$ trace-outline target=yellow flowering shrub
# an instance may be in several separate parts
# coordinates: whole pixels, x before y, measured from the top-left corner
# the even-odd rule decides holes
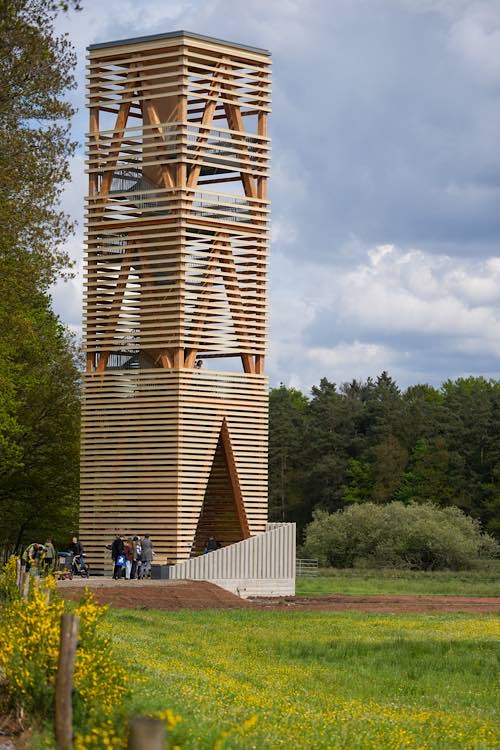
[[[97,605],[88,588],[75,612],[80,618],[80,644],[76,657],[74,678],[75,696],[75,725],[80,728],[75,737],[75,748],[87,749],[98,748],[118,748],[126,746],[124,711],[124,700],[128,694],[128,679],[127,670],[118,664],[112,650],[109,638],[102,633],[98,626],[105,614],[107,608]]]
[[[12,555],[0,571],[0,602],[10,602],[19,598],[19,591],[16,585],[16,565],[18,557]]]
[[[74,682],[79,698],[89,713],[97,711],[102,714],[110,715],[114,709],[122,700],[127,687],[127,673],[126,669],[118,665],[112,651],[109,638],[102,635],[97,631],[97,626],[105,614],[106,608],[98,606],[95,602],[91,593],[87,589],[82,601],[75,613],[80,616],[80,640],[81,644],[76,656]]]
[[[2,705],[7,710],[22,711],[37,723],[47,723],[53,713],[55,681],[58,663],[61,614],[71,606],[58,596],[54,578],[49,578],[31,582],[28,600],[24,601],[17,594],[5,599],[0,618],[0,676],[2,683]],[[107,609],[95,603],[93,595],[86,589],[81,601],[73,611],[80,617],[79,643],[75,661],[73,706],[75,731],[74,750],[100,750],[110,748],[127,748],[127,735],[126,699],[130,696],[127,668],[119,664],[113,653],[110,639],[100,625]],[[181,750],[171,733],[182,719],[168,709],[156,715],[166,724],[169,735],[169,747]],[[13,583],[15,589],[16,561],[13,557],[1,571],[3,585],[7,588]],[[141,682],[141,676],[135,673],[134,680]],[[50,738],[47,746],[52,747]]]
[[[28,601],[16,599],[2,609],[2,616],[0,620],[0,673],[6,682],[7,697],[11,707],[20,709],[43,716],[50,710],[53,704],[54,682],[56,673],[59,647],[59,622],[64,609],[64,602],[54,595],[55,582],[49,578],[42,581],[38,587],[32,584]]]
[[[27,602],[17,597],[3,607],[0,620],[0,675],[3,681],[3,701],[7,709],[21,711],[42,722],[52,715],[59,648],[61,616],[68,606],[57,594],[55,581],[51,576],[36,583],[32,581]],[[80,617],[80,633],[74,673],[74,721],[77,728],[75,746],[82,748],[124,747],[123,706],[127,690],[127,670],[117,664],[111,649],[109,639],[98,632],[98,625],[105,612],[105,608],[99,607],[87,590],[75,611]],[[15,561],[8,563],[3,572],[3,577],[15,575]]]

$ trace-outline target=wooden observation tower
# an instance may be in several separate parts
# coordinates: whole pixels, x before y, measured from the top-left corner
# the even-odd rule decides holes
[[[225,546],[264,531],[267,519],[267,380],[264,374],[267,308],[266,289],[269,209],[267,187],[270,147],[266,124],[270,107],[270,55],[265,51],[182,31],[89,46],[88,93],[90,124],[88,139],[87,257],[85,307],[86,368],[83,411],[80,534],[92,565],[102,568],[103,550],[115,534],[151,534],[159,561],[177,562],[198,554],[211,534]]]

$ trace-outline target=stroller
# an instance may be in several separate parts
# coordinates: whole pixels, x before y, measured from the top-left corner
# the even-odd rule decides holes
[[[72,576],[80,576],[86,578],[90,578],[89,567],[85,560],[85,553],[74,555],[72,557],[71,570]]]
[[[74,555],[70,552],[58,552],[55,573],[56,578],[64,580],[65,579],[71,580],[75,576],[80,576],[86,578],[90,577],[88,564],[86,563],[84,554],[78,555]]]
[[[56,564],[54,572],[54,576],[59,580],[70,580],[73,578],[72,567],[72,557],[71,553],[65,552],[57,552],[56,559]]]

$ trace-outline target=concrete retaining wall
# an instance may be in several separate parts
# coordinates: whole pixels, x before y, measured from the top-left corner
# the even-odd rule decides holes
[[[192,559],[184,561],[170,568],[169,578],[178,579],[207,580],[243,597],[256,596],[286,596],[295,594],[295,583],[296,529],[295,524],[268,524],[267,531],[243,541]]]

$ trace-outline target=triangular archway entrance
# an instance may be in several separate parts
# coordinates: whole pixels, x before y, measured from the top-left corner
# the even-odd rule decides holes
[[[201,554],[208,539],[212,536],[224,546],[247,539],[250,535],[228,428],[226,420],[224,418],[221,428],[198,522],[193,547],[193,555]]]

